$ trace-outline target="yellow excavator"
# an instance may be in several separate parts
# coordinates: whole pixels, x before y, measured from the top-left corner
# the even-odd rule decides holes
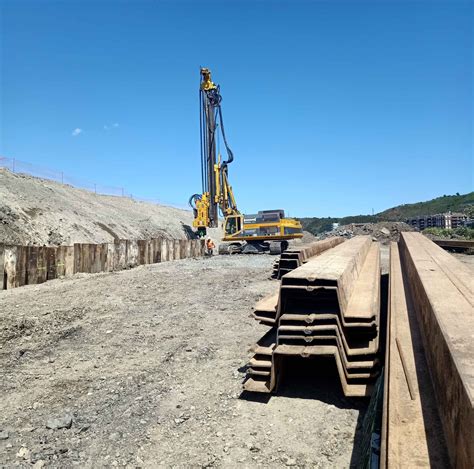
[[[283,210],[264,210],[252,215],[243,215],[238,209],[232,189],[228,179],[228,166],[235,159],[227,142],[222,115],[220,87],[212,82],[210,69],[201,68],[200,97],[201,170],[202,184],[202,194],[193,194],[188,201],[193,209],[194,216],[193,227],[197,229],[198,236],[205,237],[208,229],[218,227],[219,219],[219,211],[223,218],[224,243],[219,244],[219,254],[270,252],[277,255],[287,249],[289,240],[303,237],[301,224],[297,220],[285,217]],[[228,158],[223,161],[221,155],[217,153],[217,138],[221,134]]]

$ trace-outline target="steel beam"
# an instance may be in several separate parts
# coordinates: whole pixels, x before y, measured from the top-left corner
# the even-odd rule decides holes
[[[408,289],[407,280],[403,275],[397,243],[390,243],[390,267],[389,306],[387,326],[387,342],[385,362],[384,405],[382,424],[382,438],[380,463],[382,468],[417,467],[449,467],[443,433],[422,343],[414,305]]]
[[[473,406],[474,386],[474,342],[473,338],[474,320],[472,278],[473,273],[467,266],[445,252],[438,246],[419,233],[402,233],[400,243],[401,259],[409,281],[410,291],[416,310],[427,361],[432,379],[434,391],[446,440],[450,460],[453,467],[462,468],[474,468],[474,410]]]

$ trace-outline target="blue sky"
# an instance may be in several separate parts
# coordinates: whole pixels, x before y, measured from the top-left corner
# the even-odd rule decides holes
[[[44,1],[1,0],[1,90],[0,155],[58,169],[79,178],[113,186],[124,186],[135,195],[185,205],[190,194],[200,191],[198,90],[200,65],[211,67],[214,81],[221,85],[226,133],[236,158],[229,171],[240,211],[253,212],[261,209],[284,208],[293,216],[339,216],[380,211],[394,205],[425,200],[439,195],[473,191],[472,144],[473,123],[472,100],[473,11],[471,2],[453,1],[388,2],[292,1],[194,1]]]

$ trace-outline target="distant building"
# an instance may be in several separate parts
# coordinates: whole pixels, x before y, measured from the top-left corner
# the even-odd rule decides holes
[[[332,223],[332,229],[333,231],[337,229],[339,227],[339,223],[335,222],[336,223]]]
[[[461,213],[457,213],[447,212],[448,213],[416,217],[407,219],[406,223],[415,228],[421,231],[426,228],[434,227],[451,229],[466,225],[470,219],[465,214]]]

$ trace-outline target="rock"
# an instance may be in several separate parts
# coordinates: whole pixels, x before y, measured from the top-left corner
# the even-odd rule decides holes
[[[9,433],[6,431],[0,431],[0,440],[7,440],[9,437]]]
[[[296,460],[293,459],[288,457],[287,459],[286,457],[285,465],[289,467],[296,466],[297,463]]]
[[[17,453],[17,455],[16,453],[17,458],[26,460],[30,458],[30,451],[25,447],[21,447]]]
[[[86,431],[90,428],[90,425],[87,424],[83,426],[79,431],[79,433],[82,433]]]
[[[69,429],[72,425],[72,418],[70,415],[66,415],[62,417],[49,419],[46,424],[46,427],[50,429],[55,430],[65,428]]]
[[[46,463],[44,460],[39,460],[35,462],[35,464],[31,467],[34,469],[43,469],[41,468],[45,467]]]
[[[386,228],[384,227],[380,229],[380,232],[387,236],[391,235],[390,234],[390,231]]]

